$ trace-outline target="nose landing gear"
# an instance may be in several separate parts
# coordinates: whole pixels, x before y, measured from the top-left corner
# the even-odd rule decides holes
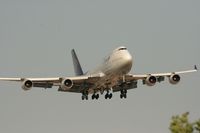
[[[83,92],[82,94],[82,98],[81,96],[82,100],[86,100],[84,99],[88,100],[88,92]]]
[[[82,95],[82,100],[86,100],[84,99],[88,100],[88,95]]]

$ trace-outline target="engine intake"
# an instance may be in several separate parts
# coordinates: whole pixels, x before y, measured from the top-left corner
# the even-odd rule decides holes
[[[157,81],[156,77],[154,76],[149,75],[144,82],[145,82],[145,84],[149,85],[147,86],[151,86],[155,85],[155,84]]]
[[[31,89],[33,85],[32,81],[30,80],[24,80],[22,84],[22,89],[26,91]]]
[[[177,84],[180,80],[181,79],[179,75],[177,74],[172,74],[169,78],[169,82],[172,84]]]
[[[70,79],[63,79],[61,84],[61,88],[64,90],[68,90],[68,89],[72,88],[73,84],[73,81]]]

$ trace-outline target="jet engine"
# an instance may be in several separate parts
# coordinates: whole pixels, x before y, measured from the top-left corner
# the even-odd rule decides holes
[[[169,82],[172,84],[177,84],[180,80],[180,76],[177,74],[171,74],[171,76],[169,78]]]
[[[73,81],[70,79],[63,79],[61,85],[62,90],[67,90],[71,88],[72,88],[73,84]]]
[[[146,80],[142,82],[146,82],[144,83],[148,85],[148,86],[152,86],[155,85],[155,84],[157,80],[155,76],[153,76],[149,75],[146,79]]]
[[[33,85],[32,81],[30,80],[24,80],[22,84],[22,89],[26,91],[31,89]]]

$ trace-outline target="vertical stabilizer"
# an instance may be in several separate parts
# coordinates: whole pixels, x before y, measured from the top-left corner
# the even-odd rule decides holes
[[[74,68],[74,71],[77,77],[78,76],[83,75],[83,72],[79,61],[74,49],[73,48],[71,52],[72,56]]]

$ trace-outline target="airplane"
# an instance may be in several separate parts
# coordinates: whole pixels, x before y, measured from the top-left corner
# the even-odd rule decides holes
[[[46,88],[44,89],[51,88],[54,86],[58,86],[58,91],[65,92],[80,93],[82,94],[81,99],[84,100],[88,100],[88,95],[91,94],[91,99],[99,99],[99,92],[102,96],[106,91],[105,99],[111,99],[113,95],[112,92],[120,92],[120,99],[127,98],[127,90],[137,88],[138,80],[141,80],[144,85],[151,86],[155,86],[156,82],[160,82],[164,81],[166,76],[171,84],[176,84],[181,80],[180,74],[195,72],[197,71],[197,67],[195,64],[194,69],[184,71],[170,72],[165,73],[145,74],[141,75],[129,74],[133,64],[132,56],[129,52],[126,47],[120,46],[112,51],[112,52],[109,56],[105,58],[102,64],[94,70],[84,73],[81,66],[75,51],[73,48],[71,52],[74,67],[74,71],[76,76],[72,77],[35,78],[0,78],[0,81],[14,81],[22,83],[22,89],[26,91],[31,89],[33,87]]]

